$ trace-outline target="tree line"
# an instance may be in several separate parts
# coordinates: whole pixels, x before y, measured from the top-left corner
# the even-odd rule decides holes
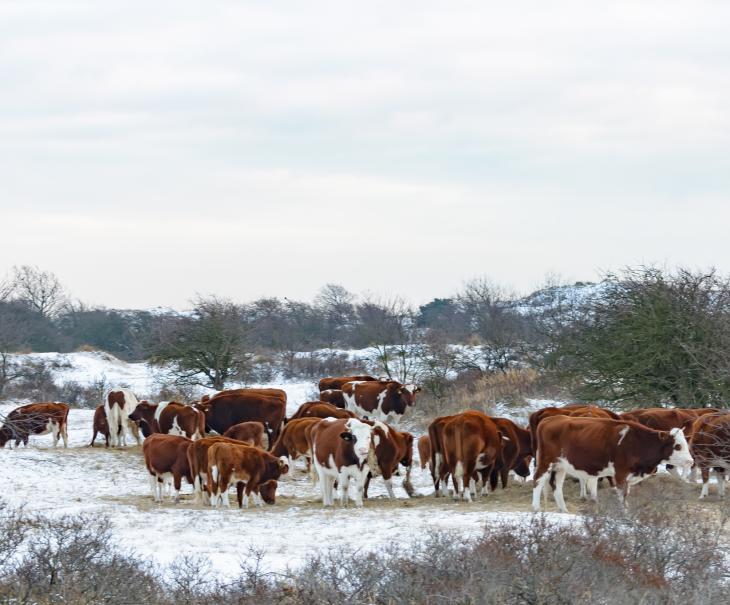
[[[371,349],[370,368],[394,379],[420,381],[435,398],[447,397],[458,379],[528,369],[560,381],[576,399],[631,404],[725,405],[730,392],[730,280],[716,271],[638,267],[604,275],[599,284],[577,283],[569,286],[553,282],[523,298],[485,278],[468,281],[458,293],[415,307],[400,297],[357,296],[339,284],[326,284],[310,302],[271,297],[240,303],[214,296],[198,297],[187,312],[92,308],[72,299],[56,276],[35,267],[21,266],[0,284],[0,388],[23,372],[8,354],[20,351],[71,351],[83,347],[105,350],[126,360],[146,360],[168,368],[172,381],[180,385],[202,385],[220,389],[233,381],[242,382],[255,378],[253,371],[268,359],[291,375],[320,373],[346,366],[303,366],[301,353],[325,349]]]

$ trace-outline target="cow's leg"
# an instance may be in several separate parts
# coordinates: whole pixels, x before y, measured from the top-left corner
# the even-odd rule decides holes
[[[339,476],[339,484],[340,493],[339,497],[341,506],[348,506],[349,502],[349,486],[351,477],[349,473],[345,472],[341,472]]]
[[[590,498],[593,502],[597,502],[598,482],[598,478],[594,477],[590,477],[587,481],[587,486],[589,493]]]
[[[237,500],[239,508],[242,508],[243,504],[244,483],[240,481],[239,480],[236,484],[236,488]],[[246,502],[247,506],[248,502]]]
[[[546,485],[550,478],[550,474],[544,471],[548,469],[542,469],[538,467],[535,472],[535,475],[533,479],[533,488],[532,507],[534,512],[540,512],[540,497]]]
[[[335,477],[327,473],[319,472],[321,493],[322,491],[323,506],[333,506],[334,502],[333,492],[334,488]]]
[[[150,489],[151,489],[154,501],[157,501],[157,479],[156,475],[151,474],[149,479],[150,481]]]
[[[566,472],[561,469],[556,471],[555,477],[555,481],[554,498],[560,512],[567,513],[568,511],[564,501],[563,492],[563,485],[565,480]]]
[[[356,487],[355,496],[355,501],[356,507],[361,508],[363,507],[363,500],[364,482],[365,478],[362,474],[358,477],[356,477],[356,482],[355,489]],[[392,486],[391,489],[392,492]]]
[[[61,427],[61,434],[63,441],[64,445],[64,449],[68,447],[68,441],[67,422],[64,422]]]
[[[443,489],[442,485],[440,490],[441,458],[441,454],[433,451],[432,456],[431,467],[430,469],[434,486],[434,495],[438,497],[443,494]]]
[[[702,467],[701,470],[702,483],[702,487],[701,491],[700,498],[701,499],[705,498],[709,493],[709,479],[710,469],[707,467]]]
[[[386,479],[384,475],[383,479],[388,495],[389,499],[394,500],[395,496],[393,488],[393,480],[391,475]],[[369,475],[367,480],[369,482]]]
[[[141,445],[140,433],[138,425],[132,421],[129,421],[128,425],[131,431],[133,437],[135,438],[137,445]]]
[[[53,447],[56,448],[60,437],[60,428],[57,422],[49,422],[53,440]]]
[[[587,482],[585,478],[581,477],[579,477],[580,495],[580,499],[582,500],[586,500],[587,498]]]
[[[409,497],[413,497],[415,494],[415,490],[411,481],[411,474],[412,466],[407,466],[406,471],[405,478],[402,485],[404,489]]]

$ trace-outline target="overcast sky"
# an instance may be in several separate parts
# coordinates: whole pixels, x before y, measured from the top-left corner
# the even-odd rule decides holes
[[[325,282],[337,282],[354,291],[404,295],[417,303],[454,292],[470,277],[487,275],[522,292],[532,290],[551,272],[572,280],[596,280],[600,271],[646,262],[730,270],[730,2],[425,2],[148,2],[0,1],[0,276],[17,264],[33,264],[56,273],[76,298],[112,307],[185,306],[196,293],[215,293],[241,301],[265,295],[310,299]]]

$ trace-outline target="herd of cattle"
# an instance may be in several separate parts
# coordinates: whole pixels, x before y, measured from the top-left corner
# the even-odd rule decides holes
[[[155,501],[162,501],[164,484],[173,484],[177,503],[183,478],[194,487],[195,502],[228,507],[228,489],[235,484],[239,506],[274,502],[279,479],[302,457],[313,480],[319,483],[324,506],[333,506],[337,487],[341,504],[347,505],[352,482],[356,506],[362,506],[372,477],[382,477],[390,499],[394,498],[393,477],[404,473],[403,487],[410,497],[415,493],[410,479],[413,462],[414,435],[396,428],[409,408],[415,405],[418,386],[367,376],[348,376],[321,379],[319,400],[302,404],[293,416],[286,418],[286,393],[279,389],[239,389],[223,391],[190,404],[139,401],[127,388],[109,391],[94,413],[92,445],[100,433],[111,447],[126,446],[128,438],[140,443],[144,435],[143,452]],[[452,481],[454,498],[469,500],[507,483],[510,471],[523,478],[529,477],[534,459],[532,508],[539,511],[541,492],[549,481],[559,510],[567,512],[562,488],[566,475],[579,479],[582,498],[597,499],[598,480],[606,477],[624,500],[631,486],[655,473],[660,464],[682,479],[679,469],[700,468],[702,475],[701,499],[707,495],[710,472],[715,472],[721,497],[724,493],[725,476],[730,470],[730,412],[717,409],[639,409],[621,414],[594,405],[574,404],[543,408],[531,414],[527,427],[473,410],[434,419],[417,442],[421,468],[429,467],[436,495],[448,495],[448,482]],[[52,433],[55,447],[61,437],[67,447],[68,405],[60,403],[34,403],[10,411],[0,432],[0,448],[10,441],[27,444],[29,435]]]

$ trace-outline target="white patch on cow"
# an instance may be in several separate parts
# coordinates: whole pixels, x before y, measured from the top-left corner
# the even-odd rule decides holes
[[[155,411],[154,418],[158,423],[159,425],[161,415],[164,409],[168,406],[170,402],[168,401],[164,401],[159,403]]]
[[[619,430],[619,439],[616,445],[620,445],[626,436],[630,429],[630,427],[629,426],[625,426]]]
[[[172,435],[187,436],[184,430],[180,427],[178,423],[178,419],[177,414],[173,419],[172,425],[169,431],[169,434]]]
[[[213,481],[217,483],[218,481],[218,470],[217,465],[212,465],[211,468],[211,477]]]
[[[373,422],[375,426],[380,428],[385,434],[387,436],[389,433],[389,429],[388,425],[383,422],[377,420]]]
[[[365,460],[372,446],[372,435],[373,427],[359,420],[350,418],[346,421],[345,426],[350,433],[354,436],[353,447],[354,452],[358,459],[361,463]]]
[[[335,421],[338,420],[334,417],[330,417],[332,416],[324,418],[320,421],[323,422],[330,423]]]
[[[664,463],[684,468],[688,468],[692,466],[694,461],[690,453],[688,444],[685,436],[683,432],[680,428],[672,428],[669,434],[674,437],[674,446],[680,445],[679,449],[672,449],[672,453],[668,460],[662,461]]]
[[[418,385],[412,384],[405,384],[404,387],[409,393],[413,394],[416,392],[417,386]]]

